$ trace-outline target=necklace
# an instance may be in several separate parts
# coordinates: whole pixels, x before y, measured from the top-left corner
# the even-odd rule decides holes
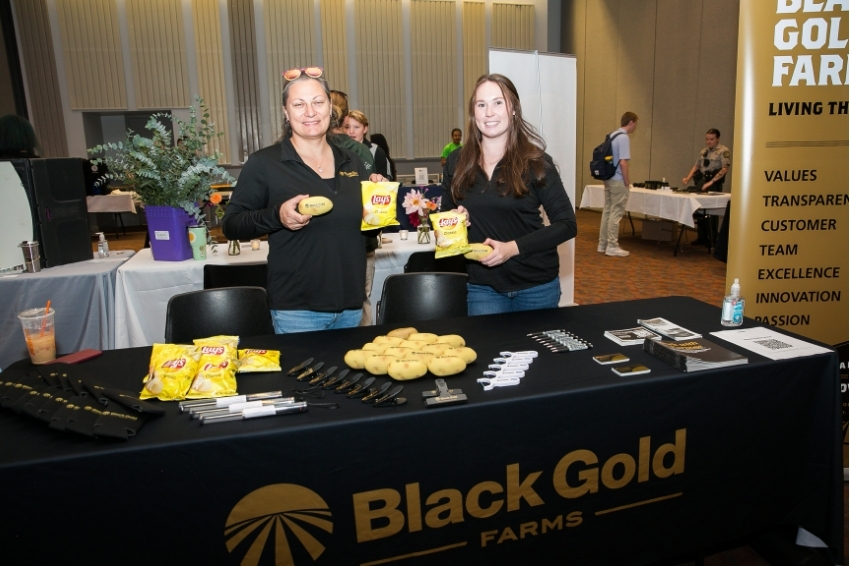
[[[322,159],[321,160],[317,169],[319,173],[323,173],[323,165],[325,157],[325,152],[323,151]]]
[[[320,174],[323,173],[323,166],[324,160],[326,156],[326,153],[323,148],[321,161],[319,163],[318,167],[315,167],[316,169]],[[311,160],[315,160],[311,157]]]

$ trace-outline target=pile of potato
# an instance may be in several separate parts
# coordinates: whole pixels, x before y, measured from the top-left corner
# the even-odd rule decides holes
[[[463,372],[468,364],[476,360],[477,356],[476,352],[465,345],[465,341],[461,336],[453,334],[440,336],[430,333],[419,333],[416,328],[409,327],[394,330],[384,336],[378,336],[371,342],[364,345],[361,349],[351,350],[345,354],[344,361],[351,369],[364,369],[374,375],[387,375],[397,380],[410,380],[422,377],[429,371],[436,376],[443,377],[457,374]]]

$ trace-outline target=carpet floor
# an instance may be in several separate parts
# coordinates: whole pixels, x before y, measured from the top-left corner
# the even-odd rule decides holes
[[[642,220],[633,219],[636,235],[632,236],[632,231],[627,217],[621,220],[620,247],[630,252],[628,258],[610,257],[597,252],[599,226],[601,214],[595,211],[579,210],[577,214],[578,234],[576,239],[575,264],[575,301],[578,305],[678,295],[689,296],[720,307],[725,294],[726,264],[715,259],[704,246],[696,246],[688,243],[697,237],[693,230],[686,230],[681,251],[674,257],[675,242],[662,242],[642,239]],[[746,288],[741,291],[746,297]]]

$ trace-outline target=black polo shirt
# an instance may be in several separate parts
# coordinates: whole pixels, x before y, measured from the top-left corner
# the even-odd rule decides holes
[[[362,216],[361,181],[368,179],[362,160],[348,151],[332,144],[336,172],[334,188],[303,162],[288,139],[278,144],[261,149],[250,156],[242,170],[223,219],[223,232],[228,239],[246,240],[269,234],[268,288],[272,310],[306,310],[332,312],[362,307],[365,297],[365,251],[360,230]],[[299,194],[328,197],[333,203],[333,210],[328,214],[314,217],[304,229],[291,231],[280,222],[279,210],[282,203]]]

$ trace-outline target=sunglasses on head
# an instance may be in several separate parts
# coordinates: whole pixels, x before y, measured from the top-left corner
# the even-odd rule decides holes
[[[323,69],[320,67],[308,67],[304,68],[296,68],[290,69],[282,73],[283,78],[287,81],[293,81],[299,78],[302,74],[315,79],[322,77],[323,73]]]

